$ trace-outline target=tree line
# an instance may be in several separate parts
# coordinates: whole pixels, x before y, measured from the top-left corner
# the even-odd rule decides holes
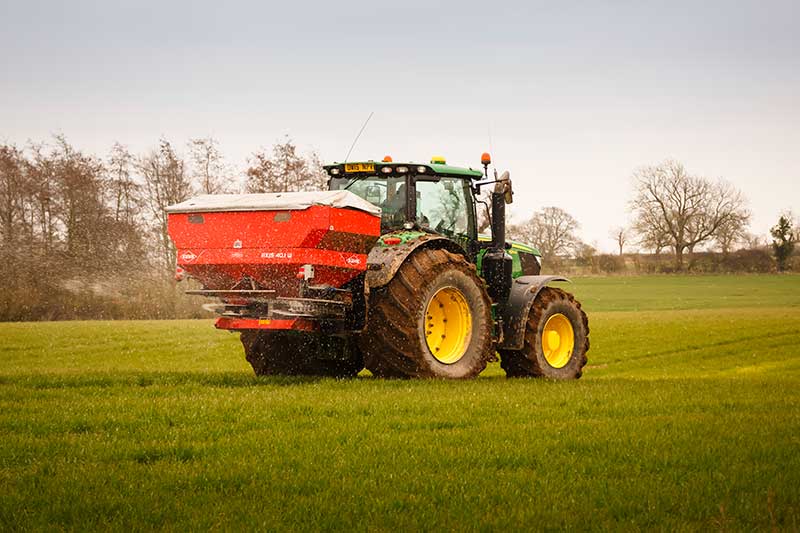
[[[121,143],[115,143],[103,159],[73,147],[62,134],[47,142],[31,142],[22,147],[7,143],[0,145],[0,277],[5,285],[0,293],[0,320],[193,316],[198,305],[183,297],[174,285],[175,250],[168,236],[165,207],[199,194],[230,192],[266,192],[317,189],[325,185],[325,174],[316,153],[302,154],[290,139],[253,151],[243,171],[237,171],[224,159],[217,140],[210,138],[194,138],[181,147],[162,137],[153,148],[136,155]]]
[[[125,146],[116,142],[102,158],[77,149],[61,134],[46,142],[31,142],[21,147],[8,143],[0,144],[0,278],[4,285],[0,295],[0,320],[21,320],[83,318],[148,318],[200,316],[197,300],[186,296],[174,285],[175,250],[168,236],[165,208],[198,194],[316,190],[324,188],[327,178],[316,152],[301,153],[291,138],[252,152],[241,170],[227,162],[216,138],[193,138],[178,146],[164,137],[143,153],[133,153]],[[637,272],[664,271],[664,257],[673,264],[668,270],[684,270],[687,254],[690,268],[713,271],[718,261],[699,254],[700,247],[716,247],[724,259],[737,245],[754,239],[746,232],[750,216],[743,195],[726,182],[692,175],[677,161],[636,169],[630,207],[631,225],[611,230],[620,255],[601,254],[578,238],[579,225],[575,218],[560,207],[544,207],[523,223],[509,227],[509,236],[539,247],[549,270],[571,265],[593,272],[626,270],[622,258],[625,247],[635,245],[648,254],[626,254]],[[796,239],[792,217],[786,213],[772,231],[774,259],[764,259],[764,246],[748,246],[762,251],[748,259],[757,271],[789,268]]]
[[[578,237],[579,224],[575,218],[561,207],[546,207],[534,213],[527,221],[509,228],[509,236],[538,245],[546,264],[563,267],[570,260],[575,266],[591,266],[593,271],[617,272],[626,268],[622,260],[626,245],[638,247],[634,256],[646,251],[653,258],[630,257],[635,270],[647,272],[697,270],[758,271],[785,270],[789,268],[796,238],[791,214],[785,212],[771,231],[774,261],[769,256],[761,237],[748,232],[750,215],[744,195],[724,179],[713,180],[692,174],[678,161],[667,160],[659,164],[641,167],[633,172],[634,186],[629,204],[631,223],[626,227],[612,228],[609,234],[618,247],[619,259],[600,253]],[[672,265],[665,265],[661,258],[667,254]],[[731,256],[738,246],[738,257]],[[687,266],[686,255],[691,258]]]

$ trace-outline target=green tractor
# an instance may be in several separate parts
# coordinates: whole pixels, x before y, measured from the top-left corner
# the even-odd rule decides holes
[[[370,292],[366,327],[358,338],[365,365],[376,376],[406,377],[475,378],[499,352],[501,365],[509,377],[537,376],[561,379],[580,378],[589,346],[588,318],[572,295],[547,284],[567,279],[557,276],[540,276],[541,257],[536,248],[505,240],[505,206],[513,197],[509,175],[489,177],[490,156],[482,155],[483,171],[447,165],[443,158],[433,158],[429,164],[393,163],[388,157],[382,162],[326,165],[331,190],[347,189],[375,205],[382,205],[381,238],[369,255],[367,281]],[[491,239],[477,234],[480,188],[491,185],[494,189],[491,195]]]
[[[482,155],[483,171],[447,165],[441,157],[426,163],[395,163],[387,156],[384,160],[325,165],[329,180],[329,192],[232,196],[224,201],[216,197],[201,197],[170,208],[170,232],[178,247],[178,269],[199,279],[205,287],[191,293],[220,298],[218,328],[240,331],[248,361],[259,375],[283,374],[353,376],[365,367],[377,377],[466,379],[478,376],[497,355],[508,377],[579,378],[587,361],[589,330],[587,317],[571,294],[549,284],[566,278],[540,275],[541,257],[536,248],[505,240],[506,206],[513,199],[509,173],[489,175],[490,156]],[[478,235],[478,206],[483,204],[490,219],[491,237]],[[479,198],[483,187],[491,187],[491,211]]]

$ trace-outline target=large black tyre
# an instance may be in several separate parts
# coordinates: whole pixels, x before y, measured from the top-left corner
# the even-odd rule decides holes
[[[284,333],[263,332],[256,330],[246,330],[241,332],[240,339],[244,348],[246,360],[250,363],[256,375],[260,376],[269,375],[291,375],[294,365],[295,367],[294,357],[290,358],[285,357],[286,353],[280,353],[289,341]]]
[[[295,332],[279,332],[247,330],[241,333],[241,341],[244,347],[246,358],[253,368],[256,375],[261,376],[269,375],[347,377],[355,377],[363,367],[363,359],[357,345],[352,338],[327,336]],[[338,352],[327,356],[324,352],[332,350]]]
[[[589,333],[588,318],[572,295],[560,289],[545,286],[538,294],[529,312],[524,339],[524,346],[522,350],[499,350],[501,366],[506,372],[507,377],[543,377],[553,379],[576,379],[581,377],[583,368],[587,361],[586,354],[589,348]],[[572,330],[571,349],[564,352],[562,360],[556,360],[551,352],[545,353],[545,345],[549,345],[547,341],[545,327],[550,319],[556,322],[567,319]],[[571,339],[562,339],[569,344]]]
[[[366,368],[377,377],[467,379],[478,376],[493,355],[491,304],[482,280],[477,276],[474,266],[459,255],[440,249],[422,249],[416,251],[407,258],[394,277],[386,286],[371,293],[366,327],[360,336],[360,345]]]

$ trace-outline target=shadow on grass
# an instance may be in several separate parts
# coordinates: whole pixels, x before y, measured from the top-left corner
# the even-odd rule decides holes
[[[300,387],[322,383],[380,383],[386,388],[394,388],[405,387],[412,383],[438,383],[443,385],[458,386],[477,381],[386,379],[365,375],[344,379],[310,376],[280,376],[258,377],[247,372],[231,371],[219,371],[215,372],[125,372],[105,373],[89,372],[78,374],[46,374],[0,375],[0,387],[21,387],[40,390],[86,388],[138,387],[143,388],[173,386],[198,386],[224,388],[281,387]],[[486,383],[491,382],[523,383],[534,381],[525,379],[508,380],[503,376],[483,376],[478,381]],[[547,380],[534,380],[541,383]]]
[[[19,388],[44,391],[51,390],[132,388],[161,390],[173,387],[201,387],[225,389],[314,387],[320,384],[348,389],[358,385],[374,384],[382,390],[423,390],[462,389],[470,387],[486,388],[535,389],[590,390],[597,387],[605,388],[612,382],[614,387],[635,389],[652,387],[654,382],[712,382],[723,383],[753,382],[753,378],[746,376],[659,376],[655,378],[642,378],[627,376],[599,376],[595,379],[559,380],[517,378],[509,379],[501,375],[483,376],[474,380],[417,380],[376,378],[370,375],[341,379],[306,376],[257,377],[246,372],[227,371],[223,372],[129,372],[109,374],[96,373],[74,374],[5,375],[0,377],[0,392],[9,388]],[[766,376],[756,381],[763,386],[773,386],[777,382],[793,382],[791,377]]]
[[[190,385],[225,388],[244,388],[264,386],[281,387],[301,386],[333,379],[308,376],[286,377],[258,377],[245,372],[122,372],[113,374],[97,373],[71,374],[34,374],[14,376],[0,376],[0,386],[15,386],[36,389],[101,388],[124,387],[139,387],[143,388],[167,386]]]

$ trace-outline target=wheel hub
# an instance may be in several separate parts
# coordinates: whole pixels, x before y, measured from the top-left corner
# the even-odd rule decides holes
[[[427,345],[432,355],[440,362],[446,364],[453,364],[460,360],[466,352],[471,334],[472,324],[471,312],[466,299],[462,292],[454,287],[445,287],[438,290],[428,302],[425,312],[425,336]]]
[[[545,358],[550,366],[554,368],[563,368],[569,361],[574,348],[574,331],[571,323],[567,317],[559,312],[547,318],[542,334],[542,348]]]

